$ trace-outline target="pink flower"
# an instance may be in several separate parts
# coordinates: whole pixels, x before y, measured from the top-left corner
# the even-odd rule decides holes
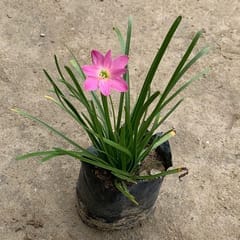
[[[124,55],[119,56],[113,59],[112,60],[111,54],[111,50],[108,51],[105,56],[96,50],[92,50],[91,54],[92,60],[92,65],[85,65],[81,67],[83,71],[86,76],[86,80],[84,82],[84,90],[89,91],[93,91],[99,89],[102,94],[106,96],[110,95],[110,90],[112,89],[119,92],[125,92],[128,90],[128,86],[126,82],[123,78],[123,75],[126,71],[126,66],[128,62],[128,56]]]

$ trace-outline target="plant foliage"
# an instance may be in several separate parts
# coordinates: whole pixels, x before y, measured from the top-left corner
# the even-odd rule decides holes
[[[164,171],[156,175],[144,176],[139,176],[139,166],[149,153],[155,149],[160,145],[175,135],[175,130],[171,129],[159,137],[155,137],[151,142],[155,132],[161,125],[176,109],[184,99],[175,100],[178,95],[192,82],[205,74],[206,70],[197,74],[187,81],[180,84],[179,82],[188,69],[204,55],[208,52],[208,47],[203,48],[192,57],[191,55],[201,35],[201,31],[197,32],[193,38],[180,61],[173,72],[168,83],[162,91],[152,91],[151,87],[155,74],[164,55],[182,19],[179,15],[170,28],[157,53],[150,67],[135,104],[131,102],[130,82],[129,69],[124,76],[129,87],[128,91],[120,94],[117,112],[114,108],[112,98],[91,91],[91,98],[88,97],[82,87],[82,83],[86,78],[82,69],[75,56],[71,62],[71,66],[66,66],[62,69],[59,64],[57,57],[54,57],[57,71],[59,76],[55,80],[45,69],[44,72],[52,87],[56,98],[46,97],[67,113],[84,129],[96,150],[98,154],[93,154],[58,130],[43,121],[20,109],[13,109],[18,113],[42,125],[72,145],[72,150],[68,150],[57,147],[47,151],[42,151],[30,153],[17,157],[19,160],[37,156],[41,156],[41,161],[44,162],[58,156],[67,155],[79,160],[110,171],[116,178],[115,184],[117,188],[121,192],[132,201],[137,204],[136,200],[128,191],[125,182],[135,183],[139,180],[153,179],[186,170],[185,168],[178,168]],[[130,16],[128,23],[126,41],[118,28],[114,28],[118,38],[123,54],[129,55],[132,29],[132,20]],[[168,105],[168,111],[162,115],[162,110]],[[72,103],[77,101],[80,103],[80,108]],[[83,106],[87,111],[81,111]],[[148,112],[151,106],[152,111]],[[67,89],[68,93],[62,89]]]

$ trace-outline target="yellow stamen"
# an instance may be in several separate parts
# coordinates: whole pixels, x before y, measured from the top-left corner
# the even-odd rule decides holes
[[[99,73],[99,77],[103,79],[108,79],[110,77],[110,73],[105,69],[102,69]]]

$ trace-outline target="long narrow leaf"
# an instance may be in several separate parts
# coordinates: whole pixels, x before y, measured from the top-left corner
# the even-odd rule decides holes
[[[170,130],[167,134],[165,134],[158,139],[155,140],[152,145],[151,150],[151,151],[155,149],[162,144],[167,141],[174,136],[176,135],[174,134],[176,134],[174,129]]]
[[[133,113],[133,122],[135,122],[135,118],[137,117],[139,111],[143,104],[145,100],[149,89],[156,71],[169,44],[177,28],[181,21],[182,17],[180,15],[174,22],[171,27],[166,36],[162,44],[153,61],[149,70],[146,78],[143,85],[137,101],[134,108]]]
[[[111,166],[103,161],[102,159],[97,157],[92,154],[80,153],[81,152],[71,151],[59,148],[57,148],[55,149],[61,153],[65,153],[65,155],[68,155],[78,159],[82,161],[96,166],[110,171],[123,176],[128,177],[132,179],[133,177],[130,173],[121,170]],[[95,160],[92,160],[93,159]]]
[[[132,17],[130,16],[128,20],[127,36],[126,41],[125,50],[125,54],[128,55],[129,55],[130,47],[131,38],[132,28]]]
[[[153,102],[160,94],[160,93],[161,92],[157,91],[153,93],[144,104],[140,110],[138,115],[134,123],[135,125],[139,126],[140,121],[143,116],[147,111],[149,107]],[[137,131],[137,128],[136,129]]]
[[[209,68],[205,69],[199,73],[198,73],[189,80],[184,84],[173,94],[167,99],[166,99],[162,105],[162,109],[163,108],[170,102],[178,95],[186,88],[194,81],[197,80],[209,72]]]
[[[87,109],[90,109],[90,107],[88,103],[88,101],[86,97],[75,76],[69,67],[65,66],[65,68],[71,78],[75,85],[78,91],[80,97],[83,103]]]
[[[182,103],[183,99],[180,100],[167,112],[168,113],[163,116],[165,117],[162,117],[155,128],[155,129],[159,126],[173,113],[181,103]]]
[[[113,139],[111,140],[115,139],[115,136],[114,135],[112,126],[110,118],[108,104],[107,97],[103,95],[101,95],[102,103],[104,111],[104,118],[106,121],[106,130],[108,131],[108,135],[109,139]]]
[[[210,48],[206,47],[202,49],[178,72],[176,72],[176,70],[169,82],[163,93],[159,102],[159,105],[161,105],[173,88],[185,73],[195,62],[203,56],[207,54]]]
[[[146,148],[141,150],[141,153],[139,155],[139,159],[142,161],[148,156],[150,152],[157,148],[157,147],[165,142],[175,135],[175,131],[173,128],[165,133],[160,137],[159,138],[155,138],[153,142]],[[132,171],[135,171],[136,167],[138,167],[138,164],[135,164]],[[146,139],[148,142],[148,144],[150,140],[149,137],[146,137]],[[151,136],[150,134],[149,136]]]
[[[70,60],[71,65],[73,66],[78,73],[82,80],[85,80],[86,77],[85,76],[84,72],[83,72],[77,59],[73,53],[70,48],[67,47],[68,50],[73,58],[74,59]]]
[[[172,76],[162,95],[162,99],[165,99],[166,95],[170,92],[173,87],[177,82],[180,78],[181,77],[177,78],[177,77],[179,74],[179,73],[186,62],[191,53],[193,49],[197,43],[202,33],[200,30],[199,32],[197,32],[189,46],[186,51],[180,62],[177,67]]]
[[[139,180],[150,180],[157,179],[157,178],[166,176],[172,174],[180,173],[180,172],[184,171],[187,173],[183,175],[186,175],[188,172],[187,168],[183,167],[179,167],[181,168],[170,169],[172,170],[162,171],[161,173],[153,175],[143,176],[138,176],[134,179]]]
[[[45,97],[53,102],[62,109],[66,112],[74,119],[80,124],[87,133],[90,139],[95,146],[99,146],[98,141],[98,140],[95,135],[95,133],[90,129],[95,129],[93,124],[90,121],[84,114],[85,113],[81,113],[82,116],[81,117],[79,113],[78,116],[61,103],[57,101],[53,98],[49,96],[45,96]],[[85,122],[84,120],[85,118]]]
[[[118,151],[123,152],[129,156],[131,158],[132,158],[132,154],[131,153],[128,149],[129,148],[126,148],[117,143],[106,138],[103,138],[103,140],[104,142],[118,150]]]
[[[34,157],[39,156],[53,154],[57,152],[54,150],[52,151],[45,151],[33,152],[22,155],[20,155],[16,157],[16,160],[25,160],[25,159]]]
[[[58,135],[68,142],[69,143],[76,147],[80,149],[84,149],[82,147],[72,140],[67,137],[62,133],[49,125],[43,121],[19,109],[14,109],[12,110],[23,116],[34,121],[47,128],[51,131],[57,135]]]
[[[146,130],[153,120],[157,113],[161,111],[165,105],[163,103],[169,92],[170,92],[176,83],[182,76],[190,67],[190,66],[196,62],[199,58],[207,53],[209,49],[207,48],[203,48],[194,58],[189,61],[179,74],[180,75],[175,76],[176,79],[172,79],[174,82],[174,84],[171,84],[171,80],[168,85],[172,85],[170,87],[171,89],[166,89],[163,94],[162,94],[160,99],[155,108],[144,124],[141,128],[142,128],[141,133],[143,134]],[[172,97],[176,97],[185,87],[187,87],[188,84],[184,86],[182,87],[184,88],[180,88],[180,91],[177,91],[177,94]],[[200,75],[197,75],[194,77],[193,78],[200,76],[201,76],[201,72]],[[165,92],[166,91],[168,92]]]
[[[101,106],[99,98],[95,92],[91,91],[91,93],[93,100],[97,107],[98,112],[102,119],[104,119],[104,112],[102,106]],[[83,81],[84,79],[85,81],[85,76],[83,71],[82,71],[81,67],[73,53],[69,50],[71,53],[74,59],[70,61],[70,62],[75,69],[79,74]]]
[[[129,190],[127,188],[126,184],[122,181],[115,181],[115,185],[118,190],[131,201],[136,205],[139,205],[135,198],[132,194],[130,194]]]
[[[116,27],[113,28],[113,29],[115,32],[118,38],[120,45],[122,53],[125,53],[125,42],[122,34],[118,28]]]

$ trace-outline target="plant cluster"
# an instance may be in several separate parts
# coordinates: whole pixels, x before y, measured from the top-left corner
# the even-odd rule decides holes
[[[206,73],[206,71],[200,72],[184,83],[176,85],[186,72],[197,60],[208,52],[208,47],[203,48],[192,57],[190,56],[201,35],[201,31],[196,33],[180,61],[173,72],[170,79],[165,87],[162,91],[151,89],[153,78],[175,32],[181,21],[182,17],[180,15],[171,26],[152,63],[147,74],[135,103],[132,103],[131,94],[129,69],[128,65],[131,35],[132,31],[132,21],[129,17],[126,39],[126,41],[118,28],[114,28],[121,46],[122,53],[123,54],[113,59],[109,50],[105,55],[94,49],[91,54],[92,58],[92,64],[81,66],[75,56],[71,62],[71,67],[65,66],[62,70],[55,55],[56,68],[60,77],[55,79],[44,69],[44,73],[51,84],[56,98],[47,97],[67,113],[84,129],[96,150],[97,154],[91,153],[81,145],[50,125],[26,112],[19,109],[13,109],[18,113],[46,127],[51,131],[68,142],[73,148],[69,150],[57,147],[47,151],[40,151],[26,154],[18,157],[18,159],[24,159],[37,156],[40,156],[42,162],[58,156],[66,155],[109,171],[115,178],[115,187],[132,201],[137,203],[134,197],[129,192],[127,188],[126,182],[135,183],[139,180],[155,179],[170,174],[186,170],[186,168],[178,168],[167,170],[155,175],[143,176],[139,176],[139,167],[148,154],[170,138],[175,135],[175,130],[171,129],[160,136],[154,136],[155,132],[168,117],[173,113],[183,100],[173,101],[188,85]],[[115,110],[111,94],[112,90],[120,92],[119,101],[117,104],[118,108]],[[79,106],[73,103],[73,99],[79,102]],[[163,110],[168,106],[167,112],[163,114]],[[79,111],[84,107],[86,111]],[[148,112],[151,106],[152,111]],[[69,91],[63,91],[63,88]]]

